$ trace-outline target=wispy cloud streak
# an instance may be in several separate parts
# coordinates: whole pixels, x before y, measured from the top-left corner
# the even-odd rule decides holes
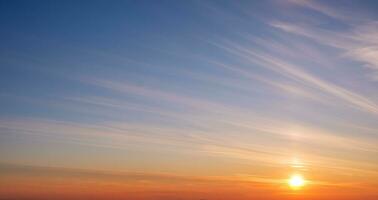
[[[294,80],[299,81],[308,85],[314,87],[354,105],[356,107],[374,114],[378,114],[378,106],[371,100],[363,96],[348,90],[344,88],[329,82],[321,79],[305,71],[299,67],[278,58],[269,55],[258,50],[245,47],[239,45],[231,42],[230,46],[218,45],[222,48],[233,54],[238,56],[243,59],[255,64],[259,65],[276,72]]]

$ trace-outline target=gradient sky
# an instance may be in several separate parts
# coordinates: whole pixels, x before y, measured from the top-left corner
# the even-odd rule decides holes
[[[378,199],[378,1],[308,1],[304,0],[234,1],[12,1],[1,0],[0,8],[0,199],[110,199],[150,200],[155,199],[208,199],[265,199],[269,200],[302,199]],[[300,191],[292,191],[285,182],[291,173],[301,173],[309,183]]]

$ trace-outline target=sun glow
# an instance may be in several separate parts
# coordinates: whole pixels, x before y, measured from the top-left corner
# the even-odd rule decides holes
[[[302,176],[298,174],[295,174],[291,176],[288,181],[289,186],[295,189],[299,188],[305,185],[305,181],[303,177]]]

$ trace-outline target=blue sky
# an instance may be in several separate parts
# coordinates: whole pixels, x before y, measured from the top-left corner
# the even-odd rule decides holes
[[[250,173],[254,176],[267,175],[259,171],[260,167],[279,167],[298,159],[308,168],[318,167],[330,173],[341,174],[346,170],[362,170],[361,176],[365,178],[373,175],[376,181],[378,130],[378,7],[376,1],[290,1],[26,1],[0,1],[0,105],[0,162],[19,164],[152,172],[168,172],[186,174],[227,174]],[[202,164],[179,164],[192,159],[200,160]],[[333,169],[324,166],[329,162],[335,163]],[[225,167],[217,168],[217,163],[225,163]]]

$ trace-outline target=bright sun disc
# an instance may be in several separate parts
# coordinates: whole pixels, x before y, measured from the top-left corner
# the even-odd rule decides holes
[[[305,181],[301,175],[295,174],[296,175],[292,175],[288,181],[288,183],[290,186],[290,187],[294,188],[298,188],[304,185],[305,183]]]

